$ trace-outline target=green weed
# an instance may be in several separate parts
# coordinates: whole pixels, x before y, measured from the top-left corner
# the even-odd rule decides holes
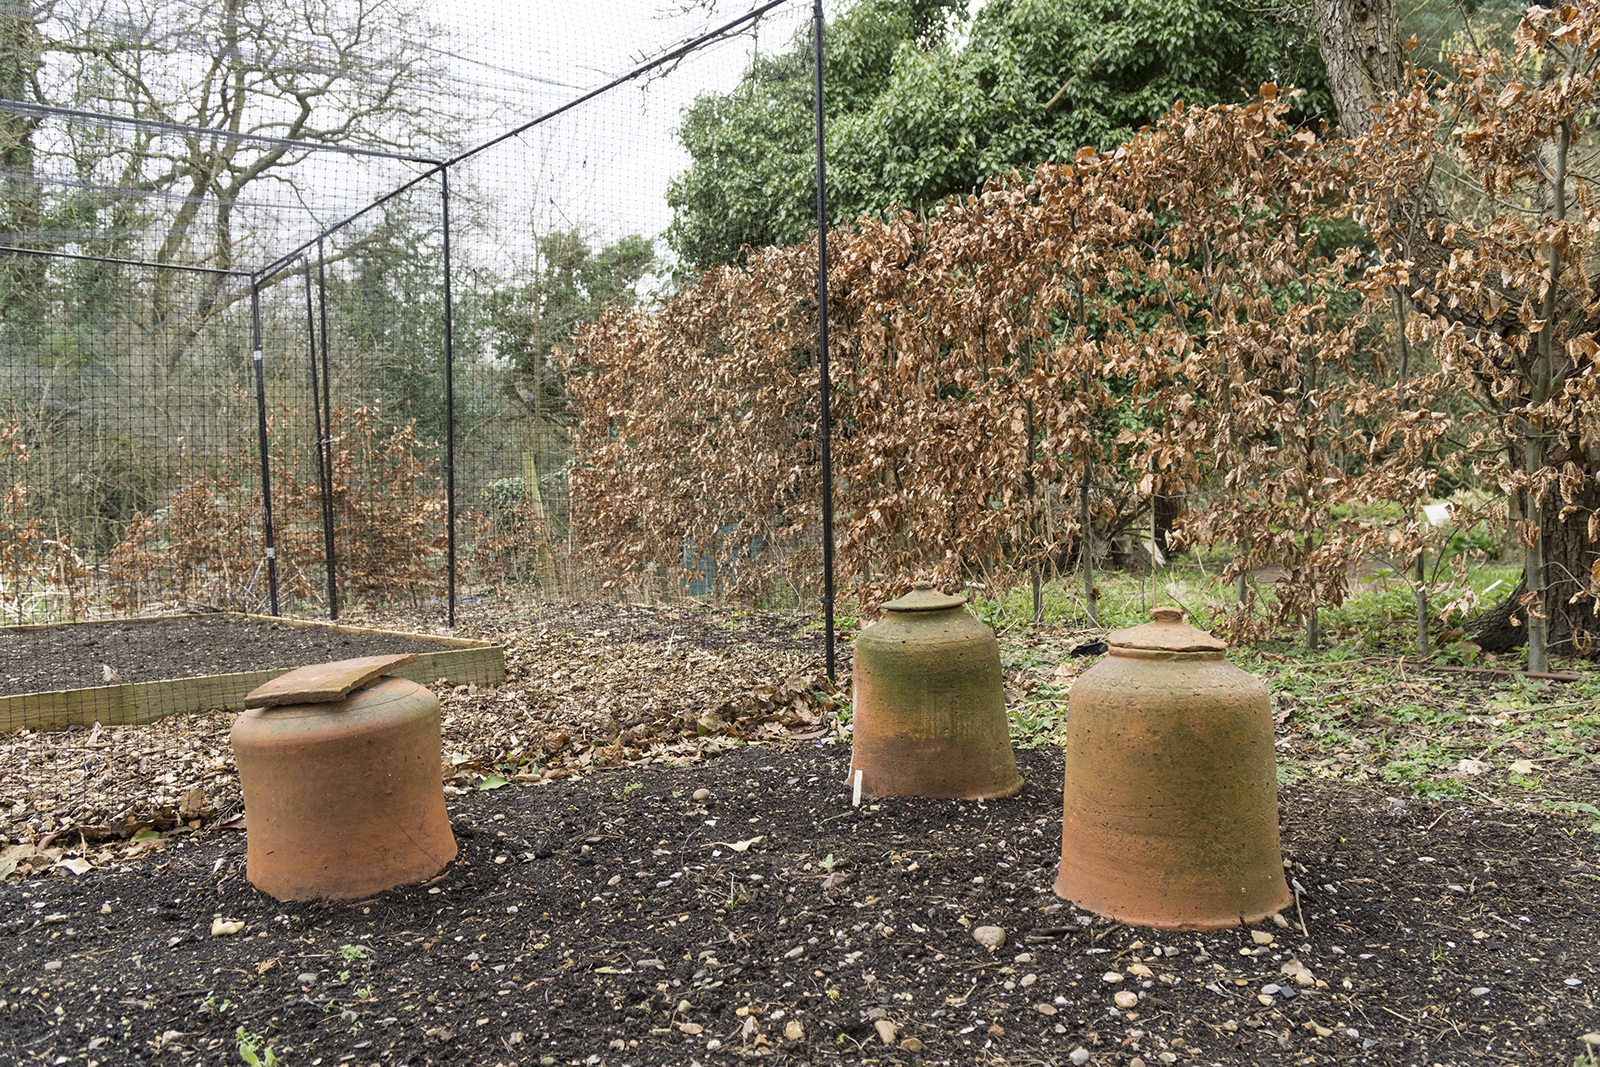
[[[280,1062],[272,1046],[266,1043],[266,1038],[262,1035],[251,1032],[241,1025],[236,1031],[237,1050],[242,1061],[249,1067],[279,1067]]]

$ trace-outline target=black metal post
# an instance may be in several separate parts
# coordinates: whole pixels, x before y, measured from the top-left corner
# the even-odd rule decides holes
[[[318,446],[322,451],[323,484],[322,489],[325,550],[327,575],[327,590],[330,620],[337,620],[339,610],[336,580],[336,557],[335,512],[333,497],[332,435],[330,385],[330,347],[326,285],[326,259],[323,239],[318,238],[318,298],[320,307],[321,339],[322,402],[323,406],[322,429]]]
[[[824,600],[826,644],[825,662],[828,678],[835,679],[834,560],[833,499],[831,475],[831,431],[828,317],[827,205],[825,180],[824,58],[824,20],[822,0],[813,0],[814,66],[816,149],[817,256],[819,324],[820,421],[824,581]]]
[[[327,585],[330,602],[333,595],[333,546],[328,487],[330,479],[325,451],[327,434],[323,420],[318,363],[318,328],[313,296],[309,259],[302,259],[306,304],[309,371],[314,427],[314,452],[324,532],[325,567],[328,575]]]
[[[452,301],[450,249],[449,170],[446,166],[441,172],[443,248],[443,297],[445,416],[447,557],[448,623],[453,628],[456,623],[457,589],[454,427]]]
[[[270,613],[276,617],[279,613],[274,529],[271,496],[269,446],[264,378],[263,339],[261,322],[259,289],[256,278],[251,278],[252,351],[258,420],[258,445],[260,456],[264,547],[268,576]]]

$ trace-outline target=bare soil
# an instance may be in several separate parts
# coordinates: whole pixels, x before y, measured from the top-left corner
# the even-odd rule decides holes
[[[153,619],[136,619],[34,628],[0,627],[0,696],[299,666],[370,655],[439,651],[438,644],[386,633],[349,633],[323,626],[298,626],[229,612]]]
[[[819,637],[807,620],[674,606],[539,608],[476,618],[463,631],[505,640],[513,679],[499,689],[443,693],[450,814],[462,853],[436,880],[356,902],[281,904],[249,885],[223,716],[193,716],[136,740],[111,730],[0,738],[0,827],[13,868],[0,893],[0,1064],[240,1064],[242,1040],[285,1064],[465,1064],[706,1065],[770,1058],[774,1063],[997,1064],[1569,1064],[1600,1050],[1600,855],[1588,819],[1530,806],[1490,773],[1463,795],[1438,798],[1331,777],[1289,775],[1279,797],[1284,855],[1297,900],[1276,924],[1205,934],[1150,931],[1102,921],[1052,894],[1060,843],[1061,756],[1051,747],[1018,751],[1027,786],[1018,798],[986,803],[887,798],[852,807],[844,784],[849,742],[819,669]],[[1007,676],[1014,697],[1070,666],[1059,652],[1083,635],[1029,636]],[[1563,775],[1563,796],[1600,795],[1599,763],[1575,759]],[[1302,767],[1293,701],[1283,708],[1281,758]],[[1483,700],[1462,678],[1427,679],[1440,700]],[[971,930],[989,924],[1007,933],[998,950],[979,945]],[[216,919],[243,922],[237,933],[213,935]]]

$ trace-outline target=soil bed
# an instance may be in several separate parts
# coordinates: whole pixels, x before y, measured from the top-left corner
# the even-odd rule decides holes
[[[513,680],[500,688],[442,693],[449,804],[461,854],[435,881],[351,903],[280,904],[249,885],[225,734],[229,716],[191,716],[166,731],[17,733],[0,740],[0,828],[17,871],[0,884],[0,1064],[240,1064],[241,1039],[284,1064],[674,1065],[746,1062],[932,1064],[1569,1064],[1600,1044],[1600,869],[1593,820],[1521,803],[1513,780],[1485,770],[1454,796],[1432,798],[1314,774],[1361,774],[1361,749],[1328,766],[1316,689],[1275,690],[1286,782],[1280,794],[1284,854],[1299,898],[1277,924],[1206,934],[1149,931],[1097,920],[1052,895],[1060,844],[1061,756],[1050,746],[1017,752],[1028,785],[1016,799],[983,803],[887,798],[852,808],[844,782],[850,746],[817,672],[819,638],[805,621],[696,608],[555,606],[476,619],[457,633],[503,640]],[[1082,668],[1062,654],[1084,635],[1057,633],[1007,645],[1009,693],[1038,693]],[[1580,722],[1577,743],[1546,769],[1559,794],[1592,803],[1600,778]],[[1389,721],[1345,726],[1356,739],[1403,738],[1398,681],[1362,694]],[[1491,706],[1488,692],[1432,677],[1415,683],[1453,707]],[[1540,689],[1554,716],[1574,715],[1572,690]],[[991,951],[971,935],[985,924],[1003,928],[1007,943]],[[243,922],[237,933],[212,935],[216,919]]]
[[[291,667],[370,655],[441,651],[441,645],[393,634],[344,632],[327,627],[296,625],[233,614],[215,614],[44,627],[0,629],[0,696]]]
[[[691,769],[639,768],[572,782],[470,793],[451,805],[462,855],[433,886],[402,888],[356,904],[279,904],[244,881],[244,834],[173,839],[162,854],[119,869],[5,885],[4,1053],[14,1063],[236,1063],[239,1027],[264,1037],[284,1063],[717,1063],[769,1052],[777,1062],[1065,1062],[1081,1046],[1096,1063],[1568,1063],[1595,1022],[1596,865],[1573,854],[1565,823],[1447,805],[1404,804],[1336,785],[1306,785],[1283,794],[1285,853],[1304,892],[1290,925],[1208,934],[1162,933],[1093,921],[1049,892],[1059,847],[1059,757],[1050,751],[1021,753],[1029,785],[1020,798],[988,804],[887,799],[852,809],[840,785],[849,761],[845,745],[748,746]],[[1008,931],[998,952],[979,946],[969,928],[994,924]],[[214,917],[244,921],[237,936],[211,936]],[[1315,981],[1300,987],[1283,969],[1296,959]],[[1115,1008],[1116,991],[1138,993],[1136,1009]],[[894,1044],[881,1041],[877,1020],[894,1025]]]

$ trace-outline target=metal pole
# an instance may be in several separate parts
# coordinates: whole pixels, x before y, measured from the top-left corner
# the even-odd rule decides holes
[[[830,679],[836,678],[834,599],[834,558],[833,501],[831,470],[831,433],[828,307],[827,206],[825,178],[824,62],[824,20],[822,0],[813,0],[817,246],[817,284],[819,315],[819,335],[820,427],[822,498],[826,672]]]
[[[314,452],[324,533],[325,566],[328,576],[328,593],[331,601],[333,593],[333,546],[328,489],[330,482],[325,453],[326,437],[321,404],[321,386],[318,368],[318,333],[311,278],[309,259],[303,259],[308,336],[309,375],[314,425]]]
[[[323,483],[322,487],[324,532],[327,575],[327,590],[330,620],[337,620],[339,607],[337,594],[336,571],[335,509],[333,499],[332,433],[329,366],[330,358],[324,241],[318,238],[318,292],[321,318],[323,431],[319,446],[323,454]]]
[[[258,445],[260,457],[264,547],[268,574],[270,612],[274,617],[279,614],[274,528],[272,515],[269,446],[264,382],[263,347],[259,290],[256,280],[251,279],[252,350],[258,417]]]
[[[452,301],[450,250],[449,169],[441,169],[443,248],[443,296],[445,416],[447,551],[448,623],[453,628],[456,623],[457,588],[454,428]]]

